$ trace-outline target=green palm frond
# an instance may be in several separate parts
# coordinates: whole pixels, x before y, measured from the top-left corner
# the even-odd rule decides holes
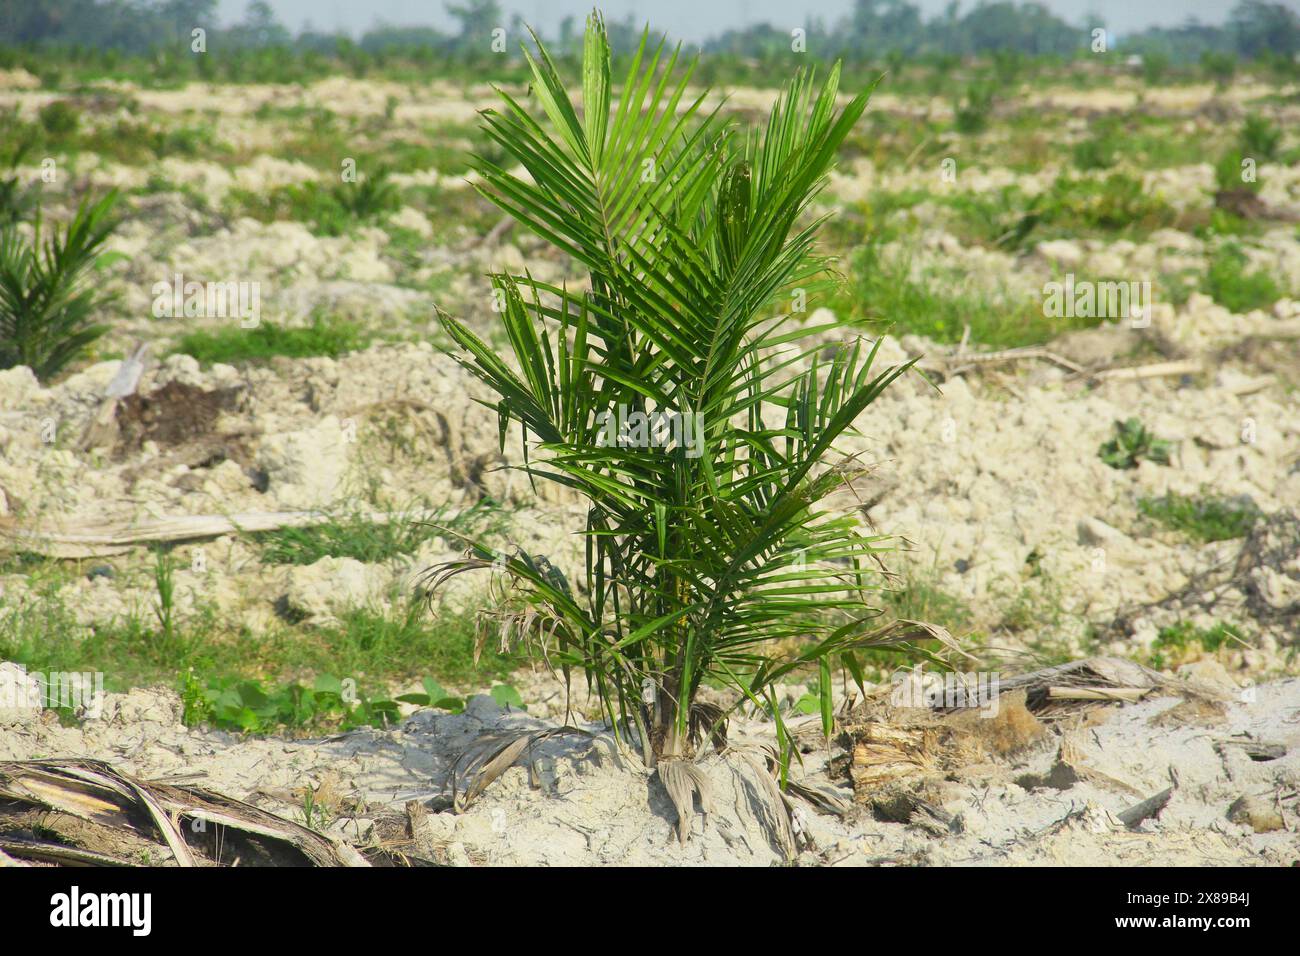
[[[617,96],[611,86],[609,49],[602,20],[594,14],[587,26],[581,105],[574,103],[542,44],[527,54],[539,116],[503,91],[502,108],[483,112],[483,131],[524,173],[478,158],[481,194],[587,268],[590,284],[581,290],[540,282],[529,274],[491,276],[514,362],[507,361],[459,321],[441,317],[464,366],[496,395],[503,443],[511,421],[520,424],[527,472],[571,487],[588,501],[586,588],[577,598],[518,555],[506,562],[519,612],[514,637],[534,641],[564,673],[585,672],[616,729],[635,726],[658,758],[684,754],[692,701],[703,680],[723,682],[760,707],[773,682],[806,665],[818,670],[828,702],[832,657],[856,666],[853,651],[913,638],[917,630],[883,625],[865,598],[880,582],[874,559],[884,542],[861,533],[857,519],[818,506],[861,470],[836,452],[836,443],[907,366],[877,369],[877,350],[855,342],[827,351],[820,337],[833,326],[812,326],[781,306],[787,296],[825,273],[813,247],[820,223],[811,210],[843,141],[867,105],[867,92],[838,105],[838,66],[821,82],[801,71],[782,91],[763,130],[742,135],[690,87],[692,67],[645,34]],[[444,573],[486,566],[492,555],[482,550]],[[625,412],[638,426],[622,438],[609,422]],[[773,658],[773,644],[785,640],[798,648],[789,659]]]
[[[100,250],[116,225],[109,218],[119,195],[114,190],[97,202],[83,201],[71,222],[64,228],[54,226],[44,238],[38,217],[33,238],[28,242],[15,223],[0,229],[0,369],[28,365],[40,379],[46,379],[60,371],[108,328],[94,319],[110,298],[87,280],[92,269],[101,261]]]

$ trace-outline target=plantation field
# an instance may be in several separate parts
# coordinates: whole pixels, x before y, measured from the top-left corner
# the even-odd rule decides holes
[[[1062,720],[1008,699],[997,732],[968,749],[907,758],[966,769],[914,799],[941,810],[924,826],[915,804],[898,818],[807,815],[790,851],[766,838],[759,811],[687,844],[669,843],[673,804],[627,775],[607,742],[548,741],[538,784],[518,765],[464,815],[437,813],[405,835],[408,853],[452,863],[928,863],[1291,863],[1287,829],[1228,806],[1297,772],[1300,634],[1300,89],[1245,70],[1225,87],[1194,80],[1150,86],[1136,70],[1093,74],[1082,64],[1009,80],[991,100],[933,95],[920,80],[881,84],[800,223],[827,217],[816,247],[834,269],[785,301],[828,360],[846,336],[877,344],[876,368],[916,363],[864,411],[834,449],[866,466],[831,497],[882,550],[872,598],[886,621],[924,621],[948,632],[967,655],[950,666],[1009,675],[1099,656],[1137,667],[1147,699]],[[492,568],[429,592],[428,569],[461,558],[469,540],[536,560],[582,589],[588,504],[571,489],[525,475],[518,420],[500,432],[494,395],[455,359],[443,312],[506,357],[512,347],[490,272],[584,291],[589,271],[484,199],[469,153],[511,170],[515,161],[478,128],[479,110],[500,105],[487,80],[328,77],[283,85],[185,83],[171,88],[104,79],[52,88],[20,68],[0,72],[2,214],[21,237],[72,219],[81,201],[117,190],[116,220],[90,277],[101,334],[62,368],[0,367],[0,659],[33,672],[103,673],[106,715],[0,707],[0,760],[72,755],[112,758],[144,776],[200,771],[206,783],[362,847],[384,839],[406,800],[441,800],[456,752],[482,730],[600,721],[603,710],[577,673],[572,686],[479,625],[503,596]],[[861,654],[863,688],[836,670],[837,744],[822,743],[818,664],[785,674],[770,699],[804,754],[790,773],[863,805],[872,766],[861,744],[910,657],[890,648]],[[710,92],[704,104],[743,124],[761,122],[778,94],[755,80]],[[1188,780],[1158,824],[1132,830],[1107,817],[1165,787],[1168,764]],[[1059,735],[1097,736],[1068,797],[1087,811],[1071,817],[1053,776],[1066,760]],[[1206,742],[1244,733],[1288,744],[1283,758],[1260,764]],[[766,739],[774,723],[756,701],[737,710],[732,737]],[[750,799],[720,763],[707,769],[721,805]],[[701,698],[730,708],[735,690],[705,683]],[[521,75],[503,88],[530,103]]]

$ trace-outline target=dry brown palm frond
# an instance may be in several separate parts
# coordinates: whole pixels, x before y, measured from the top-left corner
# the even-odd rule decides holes
[[[694,817],[694,797],[698,793],[701,810],[705,817],[713,812],[710,786],[707,778],[693,762],[686,760],[662,760],[657,765],[656,770],[678,815],[677,833],[681,845],[686,843],[692,828]]]
[[[419,591],[427,598],[431,599],[440,588],[453,578],[462,573],[493,567],[493,561],[468,554],[463,557],[433,565],[422,573],[419,580]]]
[[[591,732],[570,726],[539,730],[529,729],[482,735],[462,753],[453,766],[451,776],[453,809],[458,813],[464,811],[493,782],[515,763],[520,756],[537,744],[551,738],[570,735],[592,738]]]
[[[937,640],[945,650],[972,660],[977,659],[962,648],[960,644],[947,629],[939,625],[916,620],[898,619],[884,626],[870,636],[869,640],[864,642],[864,646],[896,646],[929,639]]]
[[[234,799],[194,788],[138,779],[102,761],[83,759],[0,762],[0,850],[8,860],[69,865],[130,865],[168,863],[182,867],[245,865],[369,866],[357,851],[287,819]]]
[[[818,812],[842,817],[851,810],[853,805],[851,795],[847,796],[832,785],[788,779],[782,792],[788,807],[792,807],[791,797],[798,797],[814,808]],[[779,781],[781,773],[780,759],[776,748],[768,743],[758,749],[768,773],[775,781]]]
[[[728,745],[726,713],[722,707],[709,703],[696,701],[691,707],[689,725],[689,741],[692,746],[698,745],[707,734],[715,752],[721,753]]]
[[[42,807],[105,829],[121,831],[122,841],[137,844],[141,838],[161,837],[177,866],[194,867],[196,862],[187,844],[155,797],[140,783],[96,761],[34,761],[0,765],[0,796],[29,808]],[[10,852],[19,852],[14,846],[6,844]]]
[[[476,666],[489,641],[495,638],[498,653],[513,654],[523,644],[554,674],[560,671],[552,661],[552,653],[566,629],[565,621],[545,605],[523,600],[520,585],[520,572],[539,560],[549,569],[549,562],[544,557],[528,555],[516,548],[511,556],[499,552],[490,558],[470,547],[462,557],[431,566],[422,573],[419,580],[420,593],[431,606],[439,590],[458,575],[472,571],[493,569],[503,573],[492,575],[487,605],[476,613],[476,628],[473,652]]]
[[[1216,699],[1225,696],[1221,689],[1166,675],[1133,661],[1112,657],[1093,657],[1044,668],[1024,675],[1000,679],[1000,693],[1023,689],[1027,696],[1027,706],[1040,720],[1058,719],[1088,708],[1108,703],[1131,703],[1153,692],[1170,693],[1196,699]]]
[[[836,816],[844,816],[853,808],[852,798],[847,796],[832,786],[799,781],[788,780],[785,791],[787,804],[791,797],[798,797],[810,805],[819,812]],[[769,772],[775,774],[779,771],[774,762],[769,767]]]
[[[750,770],[756,787],[752,802],[760,821],[767,830],[774,843],[787,860],[793,859],[796,851],[796,841],[792,823],[792,808],[787,796],[783,793],[777,779],[769,769],[769,761],[776,757],[776,750],[765,746],[761,752],[762,761],[751,752],[739,752],[740,756],[746,768]]]

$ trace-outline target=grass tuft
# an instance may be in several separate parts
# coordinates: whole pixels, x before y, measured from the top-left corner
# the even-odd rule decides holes
[[[1203,652],[1212,654],[1231,642],[1244,643],[1236,627],[1220,621],[1208,628],[1198,627],[1187,621],[1182,621],[1162,628],[1152,646],[1149,658],[1149,665],[1159,670],[1169,666],[1199,649]]]
[[[1204,542],[1213,542],[1245,537],[1263,515],[1257,506],[1247,500],[1217,497],[1189,497],[1170,492],[1163,496],[1138,499],[1138,510],[1144,516],[1170,529]]]
[[[250,330],[238,327],[195,331],[182,336],[171,353],[190,355],[204,365],[266,362],[276,356],[299,358],[317,356],[337,357],[364,348],[369,339],[360,325],[342,320],[317,318],[308,327],[288,328],[265,322]]]
[[[1216,303],[1238,314],[1271,308],[1274,303],[1284,295],[1284,291],[1272,275],[1263,271],[1249,269],[1247,256],[1238,246],[1229,244],[1220,247],[1211,258],[1204,284],[1205,291]]]
[[[1017,300],[1008,294],[991,294],[978,290],[953,290],[953,282],[925,273],[915,275],[909,257],[883,257],[879,242],[868,242],[854,256],[846,298],[837,303],[842,314],[879,332],[921,335],[942,343],[956,343],[962,340],[966,325],[970,325],[972,342],[994,348],[1044,343],[1069,328],[1091,327],[1100,323],[1102,319],[1062,319],[1046,317],[1042,303],[1029,295]]]
[[[341,516],[323,524],[258,533],[252,537],[262,545],[261,560],[267,564],[310,565],[324,557],[348,557],[366,563],[379,563],[416,552],[423,543],[434,539],[451,537],[456,534],[477,535],[501,530],[505,516],[491,501],[482,501],[460,512],[445,510],[431,518],[419,519],[409,516],[395,516],[386,523],[376,523],[361,515]]]

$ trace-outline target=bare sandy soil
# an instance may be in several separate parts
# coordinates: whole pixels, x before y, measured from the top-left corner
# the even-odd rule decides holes
[[[304,795],[313,795],[312,825],[341,842],[447,865],[768,865],[792,861],[805,865],[1294,865],[1300,858],[1300,679],[1285,680],[1240,691],[1218,670],[1201,667],[1194,695],[1155,693],[1140,703],[1102,708],[1042,722],[1009,694],[996,717],[961,715],[944,725],[889,707],[846,719],[850,730],[829,748],[821,743],[819,727],[802,726],[803,764],[793,774],[795,782],[831,791],[844,813],[828,813],[798,795],[788,799],[792,829],[782,837],[759,747],[774,731],[760,722],[735,722],[728,751],[698,761],[710,794],[684,845],[676,836],[676,814],[657,778],[595,727],[591,738],[558,737],[536,745],[462,814],[451,810],[451,777],[457,759],[483,735],[559,726],[555,721],[504,710],[487,696],[475,697],[460,716],[421,710],[387,733],[368,729],[321,740],[246,739],[182,726],[179,699],[164,690],[107,696],[100,717],[72,729],[52,718],[12,712],[0,742],[0,760],[56,755],[99,758],[138,776],[201,786],[303,822]],[[1150,815],[1130,813],[1150,797],[1158,798]]]

